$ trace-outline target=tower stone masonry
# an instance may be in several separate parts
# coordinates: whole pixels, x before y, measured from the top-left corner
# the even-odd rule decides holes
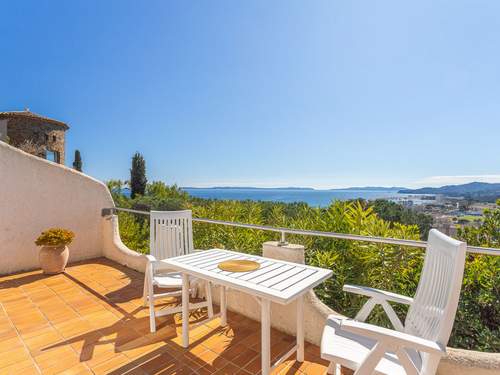
[[[67,124],[61,121],[42,116],[26,109],[25,111],[0,112],[0,139],[7,142],[16,147],[19,147],[29,141],[33,149],[32,153],[40,157],[62,164],[65,162],[65,132],[70,128]]]

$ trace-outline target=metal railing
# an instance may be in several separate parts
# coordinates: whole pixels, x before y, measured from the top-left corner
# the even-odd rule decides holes
[[[426,241],[399,239],[383,237],[369,236],[310,230],[306,230],[250,224],[210,219],[193,217],[192,221],[197,222],[220,225],[267,231],[276,232],[281,234],[281,243],[286,244],[286,235],[289,234],[324,237],[347,240],[358,241],[396,245],[424,248],[428,245]],[[469,253],[488,255],[500,256],[500,249],[496,248],[473,246],[466,246]],[[102,210],[102,215],[107,216],[120,211],[149,216],[151,214],[147,211],[143,211],[116,207],[114,208],[107,208]]]

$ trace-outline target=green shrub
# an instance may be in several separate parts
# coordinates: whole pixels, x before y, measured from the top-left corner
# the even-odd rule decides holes
[[[500,256],[475,255],[470,253],[467,258],[462,288],[457,315],[450,344],[454,346],[494,352],[500,352]],[[483,220],[479,227],[466,227],[458,230],[458,237],[465,241],[470,245],[500,248],[500,199],[497,208],[485,210]]]

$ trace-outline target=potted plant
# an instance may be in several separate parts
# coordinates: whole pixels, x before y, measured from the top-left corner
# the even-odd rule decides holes
[[[73,241],[75,234],[71,231],[66,229],[56,228],[52,228],[42,232],[35,242],[36,246],[42,246],[39,255],[39,259],[40,265],[45,274],[55,274],[63,272],[67,263],[69,256],[69,251],[67,246]]]

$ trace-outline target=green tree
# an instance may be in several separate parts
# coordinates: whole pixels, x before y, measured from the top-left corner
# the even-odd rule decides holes
[[[81,172],[82,172],[82,162],[81,155],[79,150],[75,150],[73,165],[73,168],[78,171]]]
[[[132,166],[130,170],[130,178],[131,198],[134,199],[138,195],[144,195],[146,188],[147,182],[145,161],[142,155],[137,151],[132,158]]]
[[[407,208],[400,204],[390,201],[382,199],[378,199],[368,204],[373,205],[373,210],[377,213],[379,217],[392,223],[400,223],[408,225],[418,225],[421,237],[421,239],[426,240],[429,232],[432,227],[433,221],[432,216],[424,213],[417,212],[411,208]]]

